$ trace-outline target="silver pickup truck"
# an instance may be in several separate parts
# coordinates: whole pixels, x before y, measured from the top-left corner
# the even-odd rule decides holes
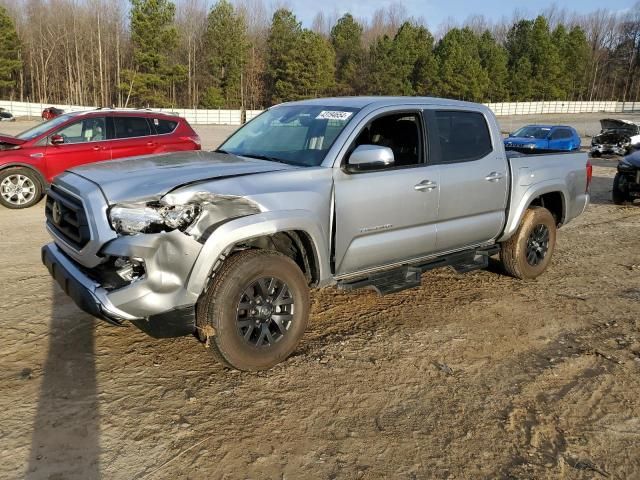
[[[56,280],[82,310],[118,326],[130,322],[156,338],[195,333],[222,364],[244,370],[269,369],[292,353],[305,331],[309,315],[309,288],[333,284],[345,289],[371,287],[384,294],[419,285],[422,272],[447,265],[461,272],[487,267],[489,256],[498,255],[507,273],[521,279],[535,278],[548,267],[554,248],[557,228],[581,214],[588,204],[591,167],[585,153],[527,155],[506,152],[495,116],[483,105],[433,98],[321,98],[272,107],[238,130],[215,151],[166,154],[91,164],[65,172],[52,183],[46,203],[46,226],[55,241],[42,248],[42,260]]]

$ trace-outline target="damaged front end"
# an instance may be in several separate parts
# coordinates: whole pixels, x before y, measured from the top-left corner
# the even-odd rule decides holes
[[[203,244],[219,226],[231,220],[245,216],[260,213],[260,207],[255,203],[243,197],[238,196],[214,194],[206,192],[196,192],[185,199],[185,194],[168,194],[159,201],[149,202],[119,204],[112,207],[109,212],[109,219],[112,227],[119,235],[131,235],[145,233],[152,233],[169,232],[177,230],[193,238]]]
[[[601,129],[601,133],[593,137],[591,144],[591,155],[596,156],[604,154],[627,155],[640,141],[640,125],[627,120],[617,119],[600,119]]]
[[[609,154],[613,154],[622,156],[628,154],[632,147],[631,137],[623,133],[616,131],[609,131],[593,137],[591,144],[591,153],[596,155]]]

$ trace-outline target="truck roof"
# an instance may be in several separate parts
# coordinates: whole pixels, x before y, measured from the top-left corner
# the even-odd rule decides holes
[[[284,103],[281,105],[291,105],[295,104],[304,105],[332,105],[356,108],[363,108],[369,106],[378,106],[380,107],[415,103],[418,104],[430,104],[434,105],[472,107],[477,108],[480,106],[487,108],[483,105],[476,103],[443,98],[429,97],[403,96],[354,96],[352,97],[332,97],[312,99]]]

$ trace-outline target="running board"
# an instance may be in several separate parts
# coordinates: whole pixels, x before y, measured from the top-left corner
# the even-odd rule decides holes
[[[347,281],[338,281],[338,288],[344,290],[352,290],[370,287],[377,291],[381,296],[419,286],[421,282],[421,274],[429,270],[450,266],[458,273],[463,273],[486,268],[488,264],[489,257],[499,252],[500,247],[496,245],[480,250],[470,250],[446,255],[424,263],[403,266],[390,270],[374,273],[359,279]]]

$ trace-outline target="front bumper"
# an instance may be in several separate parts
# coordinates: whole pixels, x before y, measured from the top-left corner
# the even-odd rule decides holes
[[[623,156],[627,154],[628,150],[628,146],[623,146],[607,144],[596,144],[591,146],[590,152],[600,154],[613,154]]]
[[[64,291],[76,304],[82,310],[95,317],[116,325],[122,325],[124,321],[138,319],[115,307],[107,297],[107,292],[84,273],[53,243],[43,246],[41,253],[42,261],[52,276]]]
[[[105,256],[134,257],[143,259],[146,269],[144,276],[125,286],[113,288],[96,280],[96,269],[82,266],[63,252],[54,242],[42,247],[42,261],[62,289],[72,298],[79,308],[93,316],[115,325],[122,325],[129,321],[155,338],[173,337],[192,333],[195,329],[195,304],[198,296],[186,292],[185,284],[201,245],[179,232],[121,237],[105,245],[102,250]]]

